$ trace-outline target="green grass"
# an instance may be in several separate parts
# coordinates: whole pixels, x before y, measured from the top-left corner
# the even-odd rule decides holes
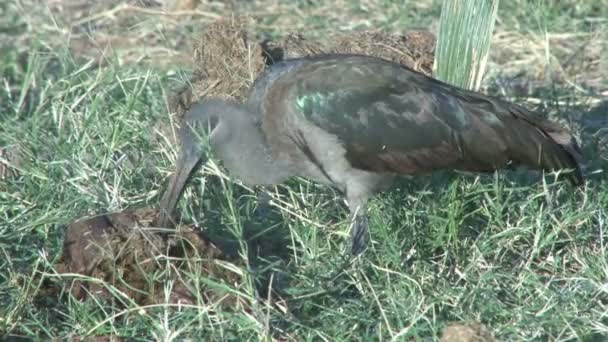
[[[43,340],[73,336],[113,334],[137,340],[263,340],[282,337],[288,340],[412,340],[437,338],[450,322],[482,322],[499,338],[506,340],[602,341],[608,338],[608,184],[605,172],[594,174],[580,190],[520,171],[486,175],[463,175],[446,172],[399,182],[392,191],[378,195],[370,204],[372,243],[364,256],[335,279],[328,279],[338,269],[348,242],[347,208],[333,190],[301,180],[292,180],[272,193],[276,205],[268,218],[257,216],[255,195],[211,165],[192,184],[179,206],[185,221],[193,221],[232,251],[232,265],[238,269],[238,282],[213,285],[220,290],[240,296],[250,310],[225,310],[212,303],[178,307],[168,304],[141,306],[106,284],[112,294],[110,301],[97,298],[79,302],[67,292],[49,298],[41,289],[43,281],[58,280],[52,265],[61,253],[66,224],[82,217],[134,207],[156,206],[166,178],[173,168],[176,148],[159,139],[154,124],[159,120],[168,121],[165,99],[170,86],[183,82],[181,75],[142,66],[111,64],[87,69],[64,48],[45,49],[52,37],[36,35],[27,52],[5,39],[0,58],[0,146],[19,145],[25,156],[18,178],[0,179],[0,332]],[[584,19],[598,16],[591,2],[568,2],[541,12],[533,1],[502,1],[499,12],[502,28],[530,32],[591,32],[597,28]],[[541,98],[551,116],[572,119],[572,126],[582,138],[591,171],[606,170],[606,155],[599,152],[597,139],[576,124],[577,115],[593,107],[595,97],[568,84],[556,84],[518,96]],[[357,2],[349,1],[345,12],[386,30],[426,26],[439,19],[438,1],[406,12],[392,1]],[[322,17],[303,18],[294,13],[293,26],[322,31],[353,24],[337,9]],[[270,279],[287,302],[288,312],[267,305],[259,298]],[[24,32],[18,16],[7,16],[1,32]],[[193,271],[181,273],[197,285],[209,282],[208,276]],[[301,11],[330,7],[334,2],[300,2]],[[543,13],[542,25],[526,13]],[[489,88],[499,92],[493,78],[485,80]],[[150,274],[150,281],[163,282],[162,274]],[[260,19],[260,31],[273,23]],[[578,4],[574,10],[565,10],[569,4]],[[266,231],[260,238],[252,236],[259,231]],[[568,106],[556,100],[567,98]]]

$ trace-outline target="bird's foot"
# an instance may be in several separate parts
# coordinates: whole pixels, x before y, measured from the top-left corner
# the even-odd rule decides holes
[[[367,247],[368,217],[365,213],[362,215],[356,215],[355,220],[353,227],[351,231],[351,254],[354,256],[361,254],[365,249]]]

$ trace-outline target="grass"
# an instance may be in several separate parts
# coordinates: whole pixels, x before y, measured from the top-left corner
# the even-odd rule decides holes
[[[19,166],[19,176],[0,179],[0,332],[44,340],[74,336],[111,334],[135,340],[272,340],[420,340],[438,337],[450,322],[481,322],[502,340],[602,341],[608,338],[608,187],[606,170],[606,140],[599,130],[584,126],[584,118],[603,98],[605,82],[584,85],[591,78],[569,77],[578,69],[566,70],[560,80],[542,77],[575,50],[550,34],[595,34],[604,29],[596,5],[581,1],[546,2],[542,8],[534,1],[502,1],[497,25],[498,37],[484,85],[487,91],[546,109],[549,115],[567,122],[582,139],[591,175],[581,190],[521,171],[486,175],[463,175],[446,172],[399,182],[392,191],[379,195],[370,203],[372,243],[364,256],[335,279],[327,279],[336,272],[347,244],[347,209],[332,190],[303,180],[292,180],[272,193],[275,205],[269,218],[257,216],[255,195],[237,182],[231,181],[216,164],[207,167],[205,177],[198,177],[180,205],[185,221],[193,221],[210,234],[228,240],[234,249],[233,260],[225,265],[238,275],[238,282],[212,285],[243,300],[243,306],[226,309],[198,298],[193,305],[138,304],[109,285],[111,300],[95,298],[79,302],[66,291],[54,297],[44,296],[43,281],[59,279],[52,266],[61,253],[65,225],[80,217],[157,204],[162,187],[173,166],[176,149],[160,139],[155,123],[168,120],[165,98],[171,86],[183,82],[183,74],[173,66],[129,62],[128,55],[117,52],[103,65],[87,64],[70,50],[63,36],[44,31],[53,25],[32,25],[30,20],[46,18],[33,7],[4,5],[1,30],[0,146],[19,146],[25,156]],[[389,1],[326,1],[306,2],[256,2],[249,10],[270,13],[278,9],[282,15],[261,15],[258,30],[269,35],[309,26],[314,35],[333,30],[376,26],[389,31],[434,25],[439,17],[439,1],[422,1],[405,5]],[[517,32],[530,40],[525,53],[543,51],[536,60],[518,64],[519,57],[502,61],[498,52],[514,49],[503,32]],[[270,282],[287,301],[283,306],[267,306],[263,289]],[[252,233],[268,229],[263,238],[272,238],[273,250],[257,250]],[[531,82],[527,88],[503,81],[504,76],[523,72]],[[210,283],[209,277],[194,270],[181,273],[195,284]],[[164,282],[166,298],[173,284],[160,274],[150,274],[150,281]],[[204,3],[206,11],[225,14],[230,8]],[[573,60],[583,69],[593,63],[580,54]],[[542,37],[549,38],[546,48],[534,49]],[[160,44],[173,49],[170,36]],[[168,273],[172,266],[159,253]],[[69,285],[72,277],[62,276]],[[143,26],[130,26],[135,32]]]

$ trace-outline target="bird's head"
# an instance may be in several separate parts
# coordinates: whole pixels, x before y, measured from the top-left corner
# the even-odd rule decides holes
[[[204,164],[207,158],[205,150],[209,145],[209,140],[218,141],[229,139],[230,130],[225,127],[231,120],[231,114],[241,108],[236,104],[217,99],[208,99],[193,105],[189,111],[185,113],[180,129],[179,137],[181,145],[174,175],[170,178],[169,183],[160,203],[160,214],[158,225],[164,227],[171,223],[173,213],[179,199],[190,176],[198,166]]]

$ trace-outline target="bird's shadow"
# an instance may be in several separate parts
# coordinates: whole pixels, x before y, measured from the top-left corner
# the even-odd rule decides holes
[[[204,200],[192,210],[200,224],[203,236],[214,243],[228,259],[240,262],[246,259],[247,270],[255,283],[258,300],[264,301],[268,298],[283,299],[289,302],[292,308],[288,316],[281,315],[281,322],[273,322],[278,326],[290,319],[298,319],[298,304],[307,305],[308,299],[296,299],[302,297],[307,298],[303,293],[323,293],[319,297],[331,296],[334,300],[345,301],[361,295],[354,285],[348,271],[353,267],[343,255],[337,255],[330,260],[324,259],[323,263],[333,263],[336,269],[329,274],[319,274],[314,284],[302,284],[294,278],[302,277],[301,272],[310,273],[310,268],[304,271],[296,269],[289,224],[280,208],[264,204],[255,193],[234,185],[228,201],[232,201],[232,212],[227,212],[226,203],[226,196],[219,177],[206,177]],[[338,205],[342,210],[332,210],[329,219],[342,221],[348,217],[348,210],[332,188],[315,189],[315,195],[336,199],[330,205]],[[290,192],[289,187],[276,187],[278,196],[288,196]],[[232,221],[238,214],[241,230],[237,232],[229,227],[236,225]]]
[[[254,279],[256,289],[260,298],[268,298],[269,294],[283,296],[283,290],[288,284],[289,264],[293,254],[289,246],[289,229],[285,225],[283,217],[280,211],[257,200],[256,195],[238,186],[233,186],[229,201],[232,201],[232,210],[226,206],[226,195],[221,184],[221,180],[216,177],[207,177],[206,181],[204,199],[198,208],[194,208],[195,215],[199,217],[203,235],[215,244],[229,260],[236,260],[245,261],[247,270]],[[236,225],[240,229],[233,229]]]

